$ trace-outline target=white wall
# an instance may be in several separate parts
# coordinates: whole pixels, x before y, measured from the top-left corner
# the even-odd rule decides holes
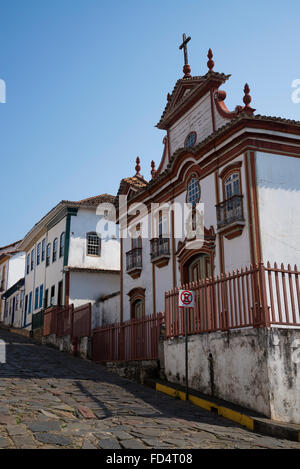
[[[256,157],[256,167],[258,191],[259,218],[261,234],[262,253],[264,262],[270,261],[273,265],[274,262],[295,265],[300,266],[300,246],[299,246],[300,234],[300,159],[286,156],[257,152]]]
[[[99,305],[96,304],[99,300],[101,296],[109,294],[119,290],[120,286],[120,277],[119,273],[91,272],[70,272],[70,304],[73,303],[75,307],[83,305],[90,302],[92,303],[92,328],[96,327],[100,325],[100,316]]]
[[[103,217],[96,214],[95,209],[86,209],[80,208],[76,216],[71,216],[70,243],[68,266],[75,267],[95,268],[99,269],[120,270],[120,245],[118,233],[118,227],[112,222],[108,221],[109,229],[108,233],[116,233],[116,239],[112,239],[110,235],[108,240],[106,239],[107,233],[103,228],[105,224],[102,224],[101,220]],[[101,256],[88,256],[86,251],[87,235],[88,232],[99,232],[101,236]]]
[[[8,272],[7,289],[8,289],[12,286],[19,280],[24,277],[25,267],[25,253],[23,252],[20,252],[10,255]]]
[[[179,148],[183,148],[187,136],[191,131],[195,131],[197,134],[197,139],[196,144],[198,144],[212,133],[212,121],[211,108],[210,93],[208,93],[200,99],[196,104],[170,127],[169,134],[171,155]]]
[[[100,316],[100,325],[103,326],[107,324],[111,324],[116,322],[120,322],[120,292],[117,292],[119,293],[115,295],[99,302]]]

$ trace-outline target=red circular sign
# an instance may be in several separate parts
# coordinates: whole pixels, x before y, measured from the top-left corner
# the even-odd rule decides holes
[[[187,306],[191,304],[193,300],[193,296],[191,292],[189,291],[182,291],[180,298],[182,303]]]

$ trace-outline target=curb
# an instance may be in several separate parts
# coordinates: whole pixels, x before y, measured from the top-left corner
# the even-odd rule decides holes
[[[224,401],[203,395],[192,389],[189,393],[189,400],[192,404],[219,415],[227,419],[235,422],[245,427],[249,430],[254,432],[260,434],[293,441],[300,442],[300,425],[274,421],[238,406]],[[170,383],[147,379],[144,383],[156,390],[177,399],[186,400],[186,393],[181,386],[177,386]]]

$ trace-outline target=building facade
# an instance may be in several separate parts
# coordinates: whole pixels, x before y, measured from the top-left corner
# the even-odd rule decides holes
[[[115,197],[105,194],[76,202],[68,201],[62,201],[40,220],[25,237],[22,243],[22,247],[26,254],[25,277],[25,292],[23,322],[23,327],[30,329],[35,315],[39,314],[50,306],[59,305],[63,306],[72,304],[76,307],[91,302],[92,306],[92,328],[99,324],[99,313],[97,307],[97,301],[104,294],[108,294],[119,289],[119,239],[109,209]]]
[[[245,84],[243,103],[230,112],[225,105],[226,92],[220,89],[230,76],[215,72],[212,54],[209,50],[208,71],[204,76],[192,76],[188,64],[184,69],[184,77],[178,80],[171,94],[167,95],[167,103],[157,127],[165,131],[163,155],[156,171],[154,160],[151,167],[151,179],[147,182],[140,174],[140,165],[138,160],[135,177],[122,180],[118,194],[120,228],[125,234],[121,242],[121,314],[124,320],[165,310],[165,291],[187,283],[222,274],[263,261],[278,262],[294,265],[300,263],[300,252],[297,246],[300,232],[300,185],[298,176],[300,172],[300,123],[280,118],[256,115],[252,106],[249,86]],[[175,209],[187,205],[186,214]]]
[[[1,294],[0,303],[0,322],[7,322],[7,318],[5,314],[5,301],[2,296],[5,292],[18,282],[20,279],[24,277],[25,254],[20,248],[21,240],[11,244],[0,248],[0,296]]]

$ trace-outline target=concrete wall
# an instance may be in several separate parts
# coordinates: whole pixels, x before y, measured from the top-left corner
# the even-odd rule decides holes
[[[120,322],[120,292],[116,292],[118,293],[114,295],[104,299],[99,300],[100,320],[100,325],[103,326],[107,324],[111,324],[116,322]]]
[[[300,423],[300,330],[274,329],[241,329],[235,331],[210,333],[190,336],[189,341],[189,386],[206,394],[215,396],[256,411],[276,420],[295,423]],[[170,382],[184,384],[185,370],[185,339],[176,338],[164,341],[165,375]]]

